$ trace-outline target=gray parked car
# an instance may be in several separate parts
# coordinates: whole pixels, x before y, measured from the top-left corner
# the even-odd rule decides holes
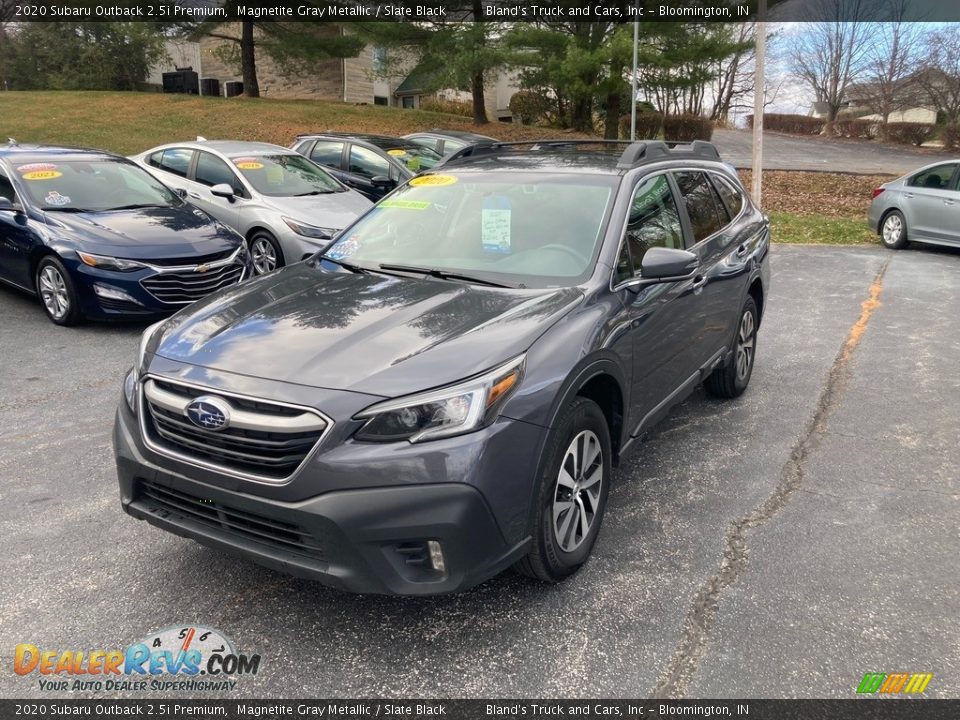
[[[323,248],[342,229],[371,207],[372,203],[360,194],[348,188],[315,163],[289,149],[266,143],[231,141],[198,141],[173,143],[148,150],[131,158],[190,202],[242,234],[248,242],[255,274],[263,274],[289,263],[298,262]]]
[[[750,381],[769,280],[769,225],[710,143],[669,147],[659,142],[639,142],[616,154],[591,149],[615,144],[471,145],[435,171],[414,177],[342,233],[324,254],[201,301],[145,331],[135,366],[125,379],[113,437],[122,506],[128,514],[170,531],[292,573],[356,592],[427,594],[467,589],[512,565],[540,581],[559,582],[585,564],[597,538],[615,468],[653,424],[700,385],[723,399],[741,395]]]
[[[883,185],[874,190],[868,217],[870,226],[877,231],[884,245],[897,250],[904,247],[910,242],[916,242],[960,247],[960,160],[932,164]]]
[[[471,132],[439,129],[435,129],[403,135],[403,139],[407,140],[435,151],[442,156],[449,156],[469,145],[481,143],[497,142],[495,138]]]

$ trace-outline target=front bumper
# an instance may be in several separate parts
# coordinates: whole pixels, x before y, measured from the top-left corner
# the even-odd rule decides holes
[[[129,514],[171,532],[244,557],[271,568],[351,592],[413,595],[458,592],[500,573],[525,554],[529,542],[525,539],[511,545],[505,538],[483,494],[470,484],[453,482],[331,491],[305,500],[283,501],[204,483],[164,468],[147,459],[138,439],[139,429],[133,416],[121,404],[114,431],[114,444],[123,510]],[[445,571],[434,570],[427,545],[429,540],[438,541],[443,551]]]

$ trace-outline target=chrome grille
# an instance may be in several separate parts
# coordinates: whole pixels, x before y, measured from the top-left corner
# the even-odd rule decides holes
[[[292,475],[315,447],[331,423],[314,410],[229,394],[149,376],[143,383],[142,423],[145,438],[150,446],[158,451],[193,464],[238,476],[269,482],[280,482]],[[186,416],[186,409],[196,399],[205,396],[218,398],[230,406],[229,424],[223,430],[209,430],[197,426]]]
[[[201,256],[194,256],[186,258],[151,258],[148,263],[153,266],[172,267],[188,267],[195,266],[199,264],[210,263],[228,259],[235,254],[236,249],[229,249],[227,250]]]
[[[139,502],[153,511],[159,510],[179,516],[192,523],[201,525],[286,551],[291,551],[317,559],[324,558],[323,549],[311,534],[299,526],[232,507],[148,481],[138,481]]]
[[[229,264],[200,273],[192,269],[162,272],[141,280],[141,285],[159,301],[172,304],[185,304],[197,301],[217,290],[238,283],[242,278],[245,267],[241,264]]]

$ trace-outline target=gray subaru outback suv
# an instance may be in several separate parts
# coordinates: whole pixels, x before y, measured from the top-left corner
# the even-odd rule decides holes
[[[164,529],[278,569],[355,592],[420,594],[462,591],[512,566],[544,582],[558,582],[581,568],[596,542],[614,469],[646,430],[701,383],[714,395],[731,398],[742,394],[750,380],[769,279],[769,225],[712,144],[669,145],[657,142],[617,145],[543,141],[536,144],[477,144],[454,154],[444,165],[401,186],[313,258],[204,299],[145,332],[118,411],[114,439],[122,505],[126,513]]]

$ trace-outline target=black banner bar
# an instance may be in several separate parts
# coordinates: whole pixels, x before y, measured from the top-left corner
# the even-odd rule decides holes
[[[0,717],[42,720],[69,717],[111,718],[116,717],[139,717],[167,720],[186,718],[214,718],[271,720],[289,718],[374,719],[452,718],[458,720],[480,718],[523,718],[527,720],[548,720],[552,718],[586,718],[594,720],[630,719],[733,718],[756,720],[919,720],[960,717],[960,700],[895,699],[803,700],[399,700],[185,700],[161,698],[138,700],[0,700]]]

